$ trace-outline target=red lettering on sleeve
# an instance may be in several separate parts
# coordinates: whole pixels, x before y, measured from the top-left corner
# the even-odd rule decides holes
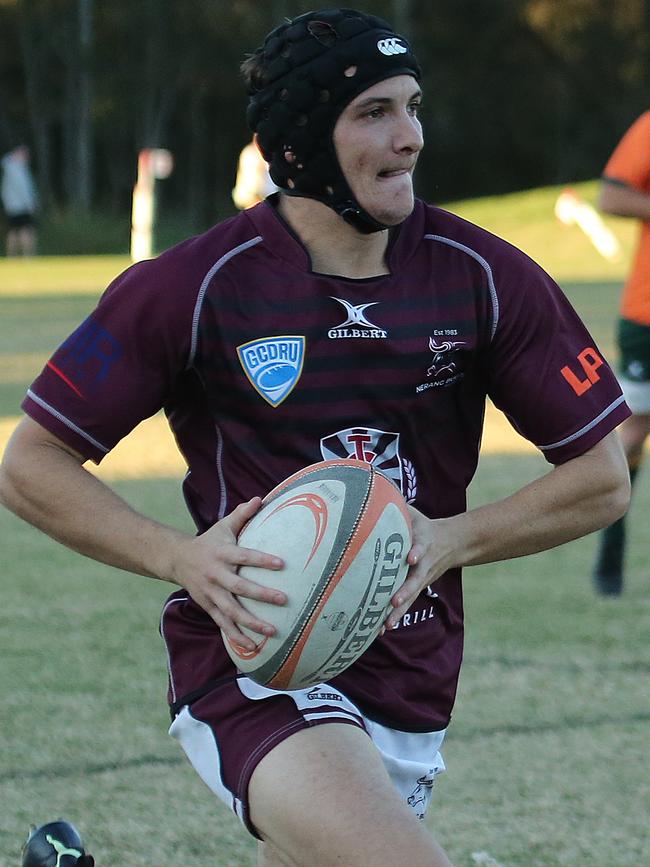
[[[591,347],[587,347],[578,354],[577,359],[586,377],[582,379],[567,365],[562,368],[560,372],[578,396],[582,395],[592,387],[595,382],[599,381],[600,377],[596,370],[604,363],[599,354]]]

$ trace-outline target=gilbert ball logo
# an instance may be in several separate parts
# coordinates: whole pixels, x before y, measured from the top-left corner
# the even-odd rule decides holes
[[[297,383],[302,371],[304,358],[305,340],[304,336],[277,336],[257,339],[241,345],[237,347],[238,358],[247,377],[255,389],[271,406],[276,407],[286,399]]]

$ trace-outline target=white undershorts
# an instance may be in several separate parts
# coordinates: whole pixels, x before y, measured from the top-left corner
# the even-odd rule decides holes
[[[619,374],[618,379],[627,403],[633,414],[637,415],[650,414],[650,381],[634,381],[627,378],[623,375]]]

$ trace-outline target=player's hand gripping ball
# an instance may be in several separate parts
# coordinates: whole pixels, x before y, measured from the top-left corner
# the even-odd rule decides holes
[[[252,652],[225,639],[226,650],[240,670],[261,685],[284,690],[305,688],[337,676],[359,658],[378,635],[390,610],[390,599],[405,580],[408,569],[406,559],[411,546],[411,523],[407,505],[396,485],[369,464],[353,459],[340,459],[313,464],[289,477],[266,496],[261,509],[242,530],[238,544],[279,556],[286,562],[283,570],[276,571],[255,567],[242,567],[239,572],[249,580],[285,591],[289,601],[282,607],[246,598],[240,600],[244,607],[277,627],[275,636],[261,638],[259,634],[244,629],[258,645]]]
[[[82,840],[76,828],[68,822],[59,820],[32,830],[23,848],[22,859],[22,867],[94,867],[94,861],[93,857],[85,853]]]

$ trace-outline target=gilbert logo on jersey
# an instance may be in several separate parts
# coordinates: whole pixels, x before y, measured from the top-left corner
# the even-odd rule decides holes
[[[337,327],[329,329],[328,338],[335,339],[366,338],[375,339],[384,339],[388,337],[387,331],[377,326],[369,320],[365,314],[366,309],[380,302],[371,302],[358,305],[354,305],[343,299],[329,296],[343,306],[347,314],[347,318]]]
[[[247,377],[255,389],[271,406],[276,407],[285,400],[294,388],[302,372],[305,348],[305,336],[288,335],[261,338],[248,342],[237,347],[238,358]]]

